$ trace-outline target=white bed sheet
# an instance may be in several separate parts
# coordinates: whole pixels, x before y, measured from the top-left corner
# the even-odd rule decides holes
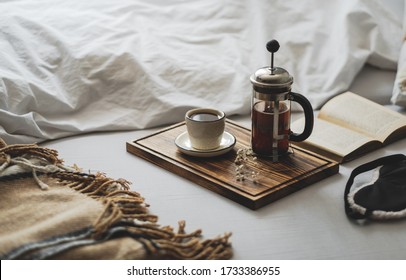
[[[195,107],[213,107],[223,110],[230,116],[249,113],[251,89],[249,77],[256,69],[269,64],[269,57],[265,49],[266,42],[274,37],[280,41],[281,49],[276,55],[276,64],[287,69],[294,77],[293,89],[307,96],[316,108],[331,97],[348,89],[365,64],[395,72],[402,38],[403,0],[382,1],[322,0],[235,1],[227,0],[178,1],[104,0],[93,1],[71,0],[18,0],[14,1],[0,1],[0,120],[0,136],[9,143],[28,143],[90,132],[148,128],[180,121],[186,110]],[[388,97],[392,91],[379,93]]]

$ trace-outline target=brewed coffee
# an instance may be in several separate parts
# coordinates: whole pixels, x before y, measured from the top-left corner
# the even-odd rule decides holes
[[[220,117],[218,115],[209,113],[198,113],[194,114],[190,117],[192,120],[199,121],[214,121],[220,119]]]
[[[253,152],[260,155],[269,156],[273,156],[273,146],[274,108],[271,106],[273,102],[260,101],[254,104],[252,114],[252,146]],[[289,148],[290,117],[290,109],[283,103],[279,103],[279,109],[277,151],[279,155],[285,154]]]

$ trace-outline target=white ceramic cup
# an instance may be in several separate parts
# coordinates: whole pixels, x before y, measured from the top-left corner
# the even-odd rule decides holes
[[[215,109],[207,108],[196,108],[188,111],[185,116],[185,120],[188,134],[192,147],[196,149],[203,150],[208,150],[215,149],[219,147],[221,142],[225,127],[225,122],[226,116],[224,112]]]

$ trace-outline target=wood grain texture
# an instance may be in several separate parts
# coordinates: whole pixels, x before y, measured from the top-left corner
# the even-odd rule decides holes
[[[217,157],[209,158],[199,158],[186,155],[177,150],[174,140],[178,135],[187,130],[184,122],[179,123],[142,138],[133,141],[127,142],[126,147],[128,152],[147,160],[165,169],[177,174],[213,191],[233,200],[251,209],[257,209],[298,190],[334,174],[338,173],[339,167],[338,163],[297,147],[293,147],[294,153],[275,163],[269,158],[258,158],[255,162],[251,161],[247,165],[248,169],[260,174],[255,181],[249,178],[242,181],[236,180],[236,154],[239,149],[250,147],[250,130],[227,119],[226,124],[226,130],[234,135],[237,140],[235,147],[228,153]]]

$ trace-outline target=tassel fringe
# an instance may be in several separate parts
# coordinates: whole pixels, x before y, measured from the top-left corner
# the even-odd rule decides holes
[[[56,150],[40,147],[34,144],[30,145],[7,145],[0,137],[0,178],[18,173],[31,172],[34,179],[39,187],[44,190],[50,187],[40,179],[39,173],[55,179],[64,185],[72,189],[102,202],[104,206],[104,210],[94,223],[95,239],[101,236],[113,225],[124,222],[132,236],[137,236],[137,240],[143,243],[152,258],[197,259],[228,259],[232,257],[231,245],[229,241],[230,232],[214,239],[201,240],[202,230],[197,230],[191,233],[185,233],[185,221],[180,221],[177,233],[169,226],[161,226],[157,223],[158,217],[149,213],[148,209],[149,205],[145,203],[144,198],[138,193],[130,190],[130,182],[123,179],[116,180],[109,178],[104,173],[90,174],[82,173],[77,166],[71,167],[64,166],[62,160],[58,158],[58,154]]]

